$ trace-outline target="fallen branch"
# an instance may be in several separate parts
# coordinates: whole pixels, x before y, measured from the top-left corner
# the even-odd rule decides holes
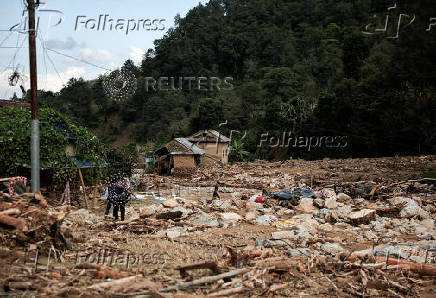
[[[135,279],[140,276],[133,276],[129,277],[123,278],[117,280],[95,284],[86,288],[91,289],[101,290],[110,288],[116,286],[120,286],[128,283],[135,280]]]
[[[385,257],[377,257],[376,259],[378,263],[384,262],[388,265],[396,265],[389,268],[388,266],[388,269],[402,269],[406,270],[426,276],[436,276],[436,265],[426,264],[421,264],[407,261],[403,260],[399,260],[394,258],[388,258],[387,261]]]
[[[18,209],[16,208],[13,208],[0,212],[0,215],[18,215],[22,212]]]
[[[17,218],[11,217],[7,215],[0,215],[0,224],[15,228],[16,229],[20,231],[23,231],[26,227],[26,222],[25,220],[21,218]]]
[[[209,276],[201,278],[197,280],[182,283],[178,285],[168,287],[160,290],[160,292],[169,292],[175,290],[179,290],[202,284],[209,283],[222,279],[236,276],[250,271],[250,269],[238,269],[236,270],[230,271],[225,273],[214,276]]]

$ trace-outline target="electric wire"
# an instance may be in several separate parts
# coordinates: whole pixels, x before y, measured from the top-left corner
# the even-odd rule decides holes
[[[97,65],[87,61],[83,59],[77,58],[70,55],[65,54],[49,48],[45,48],[49,51],[51,51],[58,54],[72,59],[95,67],[98,68],[103,69],[101,70],[111,71],[111,70]]]
[[[53,67],[63,86],[65,84],[55,65],[53,61],[49,55],[48,54],[47,49],[49,48],[46,48],[45,42],[38,34],[38,37],[40,41],[43,48],[43,55],[46,55],[48,59]]]

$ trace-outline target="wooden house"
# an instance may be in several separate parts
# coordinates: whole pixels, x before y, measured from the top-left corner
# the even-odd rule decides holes
[[[211,157],[218,161],[222,162],[224,164],[228,164],[228,156],[230,143],[230,139],[227,137],[214,130],[202,130],[186,138],[187,140],[194,144],[199,148],[203,150],[207,156]]]

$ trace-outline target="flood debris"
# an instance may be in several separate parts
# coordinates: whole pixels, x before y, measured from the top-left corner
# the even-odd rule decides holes
[[[401,158],[306,161],[295,160],[274,163],[262,162],[234,164],[218,168],[199,168],[189,177],[160,176],[136,171],[139,200],[131,201],[126,207],[125,221],[117,221],[104,217],[105,200],[98,200],[96,209],[79,209],[73,206],[59,206],[59,197],[49,201],[46,195],[25,193],[12,195],[0,193],[0,220],[1,294],[16,295],[72,296],[93,295],[170,297],[174,295],[226,297],[257,296],[378,296],[431,296],[436,286],[436,189],[434,180],[420,178],[424,169],[435,163],[435,158]],[[403,164],[402,171],[389,172],[392,162]],[[217,176],[219,179],[219,196],[209,202],[216,189]]]

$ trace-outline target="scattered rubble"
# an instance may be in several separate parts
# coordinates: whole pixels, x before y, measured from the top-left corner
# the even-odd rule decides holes
[[[79,209],[69,206],[61,206],[38,193],[15,196],[0,193],[0,254],[2,262],[0,294],[13,295],[76,296],[85,295],[166,297],[178,293],[195,296],[259,296],[263,297],[282,296],[432,296],[436,287],[436,187],[435,179],[422,177],[423,170],[435,165],[435,157],[342,160],[268,162],[243,163],[217,169],[201,169],[190,178],[163,177],[152,174],[137,174],[140,195],[126,207],[126,221],[118,222],[104,218],[104,201],[99,201],[98,209]],[[220,183],[220,199],[209,202],[217,179]],[[164,183],[170,187],[153,187],[151,183]]]

